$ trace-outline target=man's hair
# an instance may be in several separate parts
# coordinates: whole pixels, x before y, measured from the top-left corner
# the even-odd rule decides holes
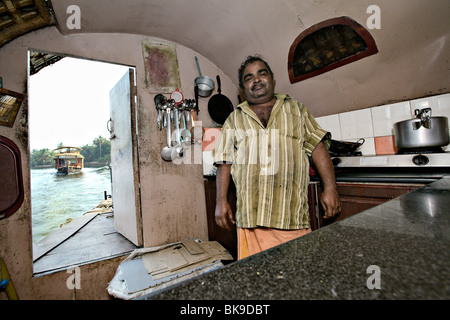
[[[266,61],[262,59],[259,55],[255,55],[251,56],[248,56],[244,62],[241,65],[238,72],[239,84],[239,85],[242,89],[244,87],[243,82],[243,74],[244,70],[247,66],[249,64],[254,62],[259,61],[265,64],[269,73],[273,78],[273,73],[270,67]]]

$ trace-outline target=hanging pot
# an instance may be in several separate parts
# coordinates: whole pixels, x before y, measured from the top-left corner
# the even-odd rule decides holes
[[[449,144],[449,138],[448,117],[431,117],[431,109],[428,108],[420,110],[418,109],[414,110],[417,118],[398,122],[393,125],[396,145],[399,148],[420,148],[441,147]]]
[[[209,96],[212,92],[214,88],[214,82],[211,78],[206,76],[202,76],[200,68],[197,57],[195,57],[195,59],[199,75],[195,80],[195,84],[198,88],[198,94],[203,97],[205,97]]]
[[[223,124],[227,118],[231,113],[234,109],[232,104],[228,97],[221,94],[221,82],[218,74],[216,77],[218,89],[218,93],[211,97],[208,103],[208,111],[212,119],[219,124]]]

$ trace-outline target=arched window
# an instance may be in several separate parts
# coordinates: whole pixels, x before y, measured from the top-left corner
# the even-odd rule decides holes
[[[288,60],[288,69],[290,81],[292,83],[298,82],[318,75],[363,58],[377,53],[378,51],[374,39],[366,29],[351,18],[345,17],[340,17],[324,21],[309,28],[300,34],[291,45]]]

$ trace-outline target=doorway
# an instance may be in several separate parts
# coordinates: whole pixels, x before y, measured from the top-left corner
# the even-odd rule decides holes
[[[115,220],[113,189],[122,189],[121,181],[112,178],[111,149],[112,151],[110,125],[113,116],[110,106],[117,104],[111,101],[111,91],[125,78],[136,71],[133,67],[43,52],[29,51],[30,72],[28,77],[29,107],[29,137],[33,250],[34,273],[46,272],[89,261],[75,261],[76,255],[69,253],[70,261],[62,257],[54,261],[45,261],[45,255],[58,253],[64,256],[64,251],[70,250],[70,241],[65,240],[83,233],[87,243],[76,243],[73,248],[82,248],[87,250],[89,241],[95,243],[95,252],[79,254],[93,261],[117,255],[134,249],[136,245],[117,233],[117,228],[110,222]],[[55,167],[56,149],[64,147],[79,148],[84,164],[83,168],[75,174],[65,175],[57,174]],[[134,99],[134,81],[128,83],[129,90],[123,101],[128,100],[128,109],[135,108]],[[114,124],[119,127],[121,120],[129,125],[131,118],[131,113],[128,119],[115,119]],[[102,243],[116,246],[112,252],[110,248],[98,250]],[[69,163],[68,155],[64,154],[58,161]],[[96,232],[92,236],[86,231],[96,225]],[[107,234],[116,240],[103,240]],[[136,163],[130,163],[130,167],[136,167]],[[135,185],[135,180],[126,182]],[[130,141],[130,146],[137,145]],[[121,106],[127,108],[122,101]]]

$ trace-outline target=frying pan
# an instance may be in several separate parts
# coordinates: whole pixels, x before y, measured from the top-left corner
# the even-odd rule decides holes
[[[365,140],[364,138],[360,138],[356,143],[354,142],[331,140],[331,144],[329,148],[329,152],[338,155],[352,154],[354,152],[361,146],[364,144]]]
[[[219,75],[216,76],[218,89],[218,93],[211,97],[208,103],[208,111],[212,119],[219,124],[223,124],[229,115],[234,109],[232,104],[228,97],[221,94],[221,83]]]

